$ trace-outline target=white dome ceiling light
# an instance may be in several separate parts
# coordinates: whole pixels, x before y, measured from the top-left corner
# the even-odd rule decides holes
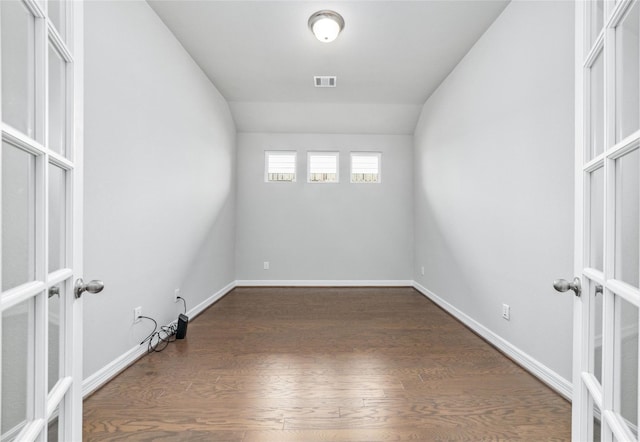
[[[321,10],[311,15],[308,21],[308,26],[319,41],[326,43],[333,42],[344,27],[345,22],[342,16],[336,12],[329,10]]]

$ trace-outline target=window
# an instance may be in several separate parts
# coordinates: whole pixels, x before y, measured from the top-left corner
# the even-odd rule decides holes
[[[308,183],[337,183],[339,180],[338,172],[339,154],[338,152],[308,152]]]
[[[296,151],[267,151],[265,154],[265,182],[296,182]]]
[[[381,183],[381,153],[351,153],[351,183]]]

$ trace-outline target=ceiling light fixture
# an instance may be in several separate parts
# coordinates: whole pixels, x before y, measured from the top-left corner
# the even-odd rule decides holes
[[[331,42],[335,40],[344,27],[345,22],[342,16],[336,12],[329,10],[321,10],[311,15],[308,21],[308,26],[319,41],[326,43]]]

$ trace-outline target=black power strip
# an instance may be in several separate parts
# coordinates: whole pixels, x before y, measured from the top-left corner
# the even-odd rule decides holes
[[[185,314],[179,314],[177,323],[173,323],[168,326],[163,326],[158,329],[158,325],[156,320],[150,317],[141,315],[137,317],[147,319],[154,323],[154,329],[140,344],[148,343],[148,352],[159,352],[165,349],[169,343],[174,341],[177,339],[185,339],[186,337],[188,323],[189,319],[186,315],[186,300],[180,296],[176,298],[182,300],[184,304]]]
[[[185,315],[184,314],[180,314],[178,318],[177,330],[176,335],[176,339],[183,339],[186,337],[189,318]]]

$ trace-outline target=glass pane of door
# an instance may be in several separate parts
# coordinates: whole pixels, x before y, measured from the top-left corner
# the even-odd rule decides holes
[[[31,138],[35,138],[35,18],[23,3],[17,0],[2,0],[0,4],[0,19],[2,95],[2,115],[3,121]]]
[[[599,270],[603,270],[603,261],[604,209],[604,168],[600,168],[590,173],[590,211],[589,215],[590,225],[590,253],[589,266]]]
[[[63,299],[65,299],[65,283],[61,283],[50,289],[48,295],[48,388],[49,392],[53,388],[60,377],[60,370],[62,343],[62,334],[61,320],[63,319],[62,312]]]
[[[601,442],[601,414],[600,410],[596,404],[593,404],[593,425],[592,429],[593,439],[594,442]]]
[[[624,419],[629,423],[629,428],[637,430],[638,408],[638,310],[639,309],[622,298],[616,297],[616,324],[615,328],[616,370],[615,374],[618,393],[617,402],[617,410]]]
[[[32,154],[3,141],[2,146],[2,291],[9,289],[34,280],[35,271],[35,158]]]
[[[592,314],[590,323],[591,335],[591,339],[593,343],[592,350],[591,359],[593,366],[593,375],[600,383],[602,386],[602,372],[603,338],[603,296],[600,290],[601,288],[595,281],[590,281],[589,296],[591,296]]]
[[[53,414],[54,417],[50,419],[45,431],[47,432],[47,442],[57,442],[63,440],[60,436],[61,429],[59,425],[59,421],[58,417],[60,408],[57,407]]]
[[[66,243],[66,171],[54,165],[49,165],[49,272],[51,272],[65,267]]]
[[[595,60],[591,68],[590,73],[590,143],[588,151],[585,157],[587,161],[591,160],[604,151],[605,138],[604,125],[604,58],[602,50]]]
[[[640,26],[640,3],[636,2],[617,29],[616,36],[616,61],[619,65],[615,68],[617,73],[616,84],[616,140],[620,141],[640,128],[640,77],[639,73],[640,67],[640,40],[639,36]]]
[[[637,149],[616,160],[616,225],[615,248],[615,278],[639,288],[639,273],[640,241],[638,227],[640,223],[639,215],[640,203],[640,150]]]
[[[66,151],[67,133],[66,135],[67,111],[66,62],[58,51],[50,43],[49,50],[49,147],[56,152],[65,155]]]
[[[60,408],[59,406],[53,414],[53,418],[49,420],[49,425],[47,425],[47,442],[57,442],[63,440],[60,436],[60,431],[61,429],[59,424],[58,426],[58,417],[60,414]]]
[[[3,312],[2,317],[2,390],[1,430],[3,441],[15,439],[20,430],[31,416],[31,398],[33,386],[34,332],[34,299],[32,298],[27,301],[19,304]]]
[[[48,0],[48,15],[51,21],[58,32],[63,39],[66,39],[66,2],[59,0]]]
[[[604,0],[589,0],[587,4],[588,4],[590,9],[589,14],[591,19],[590,22],[590,30],[589,47],[592,46],[601,31],[603,26],[604,8]]]

